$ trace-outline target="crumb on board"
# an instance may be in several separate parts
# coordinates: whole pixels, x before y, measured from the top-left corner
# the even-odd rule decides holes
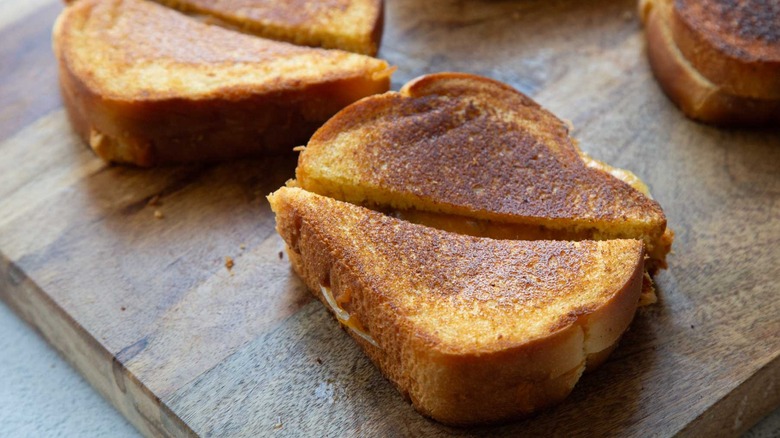
[[[566,126],[569,133],[571,133],[573,132],[575,128],[573,123],[571,120],[567,119],[562,119],[562,120]]]
[[[242,243],[239,246],[239,247],[241,250],[245,250],[246,248],[246,244]]]
[[[283,251],[279,251],[278,256],[280,260],[283,259]]]
[[[126,308],[125,306],[121,306],[120,310],[123,311],[127,310],[126,309]]]
[[[323,362],[321,358],[317,357],[316,360],[317,364],[322,365]]]
[[[277,416],[276,421],[273,427],[275,428],[273,429],[280,429],[283,427],[283,423],[282,422],[281,417]]]
[[[158,193],[150,198],[147,204],[147,205],[152,206],[157,206],[161,205],[160,198],[161,200],[161,196]]]
[[[164,214],[159,210],[155,210],[154,212],[154,216],[156,219],[160,219],[164,218]]]
[[[228,270],[232,270],[232,269],[234,266],[234,261],[232,257],[228,256],[226,256],[225,259],[225,266]]]

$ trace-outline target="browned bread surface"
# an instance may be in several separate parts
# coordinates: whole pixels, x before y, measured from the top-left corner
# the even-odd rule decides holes
[[[185,12],[205,15],[219,24],[224,24],[263,37],[304,45],[340,49],[374,56],[378,50],[382,35],[384,6],[382,0],[290,0],[284,1],[266,0],[155,0]]]
[[[77,130],[101,157],[109,161],[128,162],[144,166],[177,162],[225,159],[287,149],[303,142],[324,121],[344,106],[362,97],[389,89],[390,70],[384,61],[347,52],[301,47],[254,37],[198,22],[165,7],[143,0],[81,0],[68,6],[58,18],[54,31],[54,50],[59,62],[61,88],[66,106]]]
[[[734,94],[725,87],[714,83],[697,70],[676,44],[670,23],[671,4],[660,1],[643,1],[644,17],[647,40],[647,53],[653,72],[664,91],[681,109],[688,117],[705,122],[726,125],[769,125],[780,122],[780,98],[754,98]]]
[[[780,99],[780,2],[769,0],[674,0],[669,22],[676,45],[692,66],[711,82],[726,92],[737,96],[768,99]]]
[[[540,238],[577,239],[637,238],[645,241],[655,262],[662,267],[671,242],[670,234],[662,243],[667,221],[658,203],[640,191],[584,158],[569,136],[566,125],[531,99],[508,86],[489,79],[465,74],[443,73],[424,76],[405,85],[399,93],[392,92],[364,99],[342,110],[317,131],[301,154],[296,172],[297,182],[304,189],[357,204],[402,210],[411,210],[453,216],[490,223],[526,227],[516,234],[476,233],[493,237],[528,238],[527,227],[541,229]]]
[[[642,243],[635,240],[569,242],[557,241],[511,241],[465,236],[405,222],[379,213],[295,188],[283,188],[268,197],[277,218],[277,229],[286,242],[293,266],[311,290],[349,328],[349,332],[381,370],[421,412],[447,424],[469,424],[499,421],[521,416],[565,398],[588,363],[589,368],[603,360],[633,319],[642,286],[644,252]]]

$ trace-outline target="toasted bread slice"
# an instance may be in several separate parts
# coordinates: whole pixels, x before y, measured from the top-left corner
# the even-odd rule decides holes
[[[726,12],[723,5],[695,5],[690,2],[673,2],[665,0],[642,0],[640,7],[646,30],[648,56],[652,70],[663,90],[688,117],[705,122],[723,125],[769,125],[780,122],[780,87],[780,56],[771,61],[774,51],[780,53],[780,39],[771,44],[759,38],[754,39],[750,45],[746,39],[751,28],[756,32],[770,24],[767,17],[740,31],[732,26],[745,21],[745,4],[735,3],[733,12]],[[717,36],[714,29],[719,29],[725,42],[717,44],[711,40]],[[722,21],[734,14],[743,19],[734,18],[731,24]],[[780,16],[776,13],[774,18],[776,30]]]
[[[670,5],[669,23],[676,46],[693,67],[711,82],[730,94],[749,98],[780,99],[780,5],[777,1],[755,0],[745,0],[725,2],[721,0],[657,0]]]
[[[463,425],[501,421],[521,416],[564,399],[584,371],[603,361],[631,322],[638,303],[643,275],[644,245],[638,240],[582,241],[510,241],[466,236],[406,222],[377,212],[287,186],[268,196],[276,215],[277,229],[287,244],[292,265],[310,289],[346,327],[372,361],[422,413],[444,423]]]
[[[304,142],[317,127],[344,106],[362,97],[387,90],[391,71],[384,61],[352,53],[304,47],[262,39],[198,22],[168,8],[143,0],[82,0],[67,6],[55,24],[53,41],[59,64],[61,87],[66,107],[76,129],[100,157],[108,161],[132,163],[143,166],[191,161],[218,160],[285,150]]]
[[[197,14],[204,17],[209,22],[237,29],[263,37],[303,45],[339,49],[375,56],[382,38],[384,7],[382,0],[303,0],[287,1],[265,0],[154,0],[190,14]]]
[[[565,240],[637,238],[647,243],[651,269],[663,267],[673,237],[666,227],[666,219],[658,203],[641,191],[647,189],[629,172],[612,168],[583,155],[570,138],[565,124],[525,95],[499,82],[467,74],[445,73],[423,76],[405,85],[399,93],[392,92],[364,99],[346,108],[327,122],[311,139],[299,158],[295,184],[307,190],[353,203],[379,208],[416,222],[473,235],[507,239],[548,239]]]

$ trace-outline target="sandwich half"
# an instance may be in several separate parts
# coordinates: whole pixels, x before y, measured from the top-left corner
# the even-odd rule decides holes
[[[58,60],[63,99],[74,127],[99,156],[106,161],[132,163],[140,166],[197,161],[220,160],[287,150],[306,141],[321,124],[343,107],[365,96],[388,90],[391,71],[386,62],[365,56],[341,51],[304,47],[258,38],[199,22],[166,7],[144,0],[81,0],[68,5],[56,21],[53,34],[54,51]]]
[[[654,74],[665,93],[690,118],[706,122],[724,125],[777,125],[780,121],[780,6],[777,2],[754,0],[736,2],[677,0],[640,0],[640,15],[645,25],[648,58]]]
[[[263,0],[155,0],[161,3],[189,14],[197,15],[209,22],[236,29],[262,37],[303,45],[339,49],[375,56],[380,44],[383,27],[384,6],[382,0],[295,0],[291,1]]]
[[[645,243],[649,258],[647,267],[652,272],[667,265],[665,260],[673,238],[662,209],[650,196],[645,185],[631,173],[594,160],[581,152],[569,135],[567,125],[525,95],[504,84],[479,76],[454,73],[439,73],[420,77],[408,83],[400,90],[366,98],[342,110],[316,132],[300,155],[294,185],[316,193],[375,209],[418,223],[465,234],[502,239],[545,240],[586,240],[637,239]]]
[[[276,216],[278,231],[286,242],[292,266],[322,303],[329,309],[382,372],[420,412],[443,423],[461,425],[498,422],[522,416],[564,399],[586,369],[594,368],[606,358],[632,320],[639,302],[644,270],[644,247],[639,240],[580,241],[513,241],[467,236],[415,224],[297,188],[283,187],[268,197]]]

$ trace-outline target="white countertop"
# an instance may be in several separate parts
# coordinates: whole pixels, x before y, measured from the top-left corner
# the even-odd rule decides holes
[[[0,437],[111,437],[115,438],[138,437],[139,433],[33,330],[16,316],[6,305],[0,302],[0,349],[3,353],[0,357]],[[780,408],[746,434],[746,438],[780,438]]]
[[[33,330],[14,314],[4,303],[0,302],[0,380],[0,437],[92,437],[136,438],[141,435],[67,363]]]

